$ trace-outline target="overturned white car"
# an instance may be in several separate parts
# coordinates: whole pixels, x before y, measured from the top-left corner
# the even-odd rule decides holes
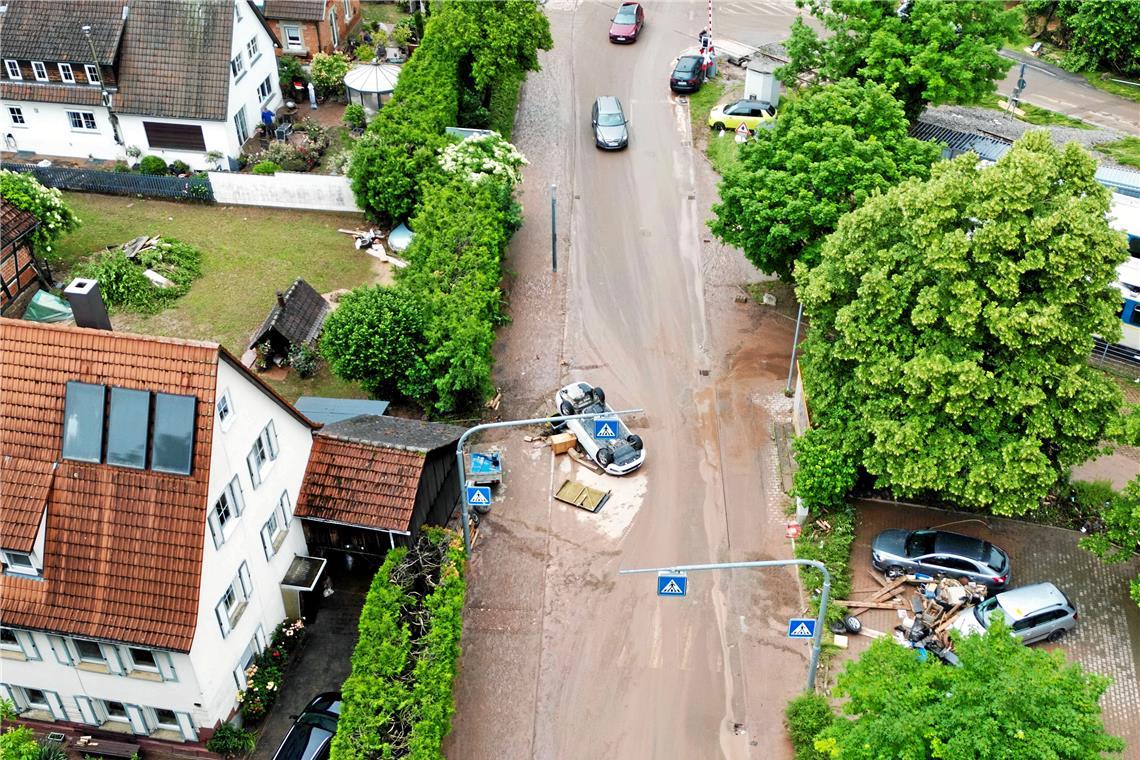
[[[584,451],[608,473],[614,475],[624,475],[640,467],[646,458],[641,437],[631,433],[623,421],[615,417],[606,417],[614,421],[614,437],[595,437],[594,419],[582,419],[568,420],[565,424],[575,435]],[[594,413],[612,413],[613,409],[606,404],[604,391],[584,382],[577,382],[566,385],[555,395],[555,404],[559,414],[563,416]]]

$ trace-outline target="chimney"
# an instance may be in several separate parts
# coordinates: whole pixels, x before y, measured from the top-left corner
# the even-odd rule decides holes
[[[64,291],[65,295],[70,303],[77,326],[112,331],[112,326],[96,280],[77,278],[70,283]]]
[[[277,291],[276,294],[278,304],[281,308],[285,308],[286,304],[285,296],[282,291]]]

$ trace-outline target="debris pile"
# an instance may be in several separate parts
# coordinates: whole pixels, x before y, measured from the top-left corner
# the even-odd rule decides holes
[[[373,228],[368,230],[348,229],[337,229],[340,233],[352,235],[355,247],[384,262],[400,268],[408,266],[406,261],[390,254],[386,250],[383,243],[387,233]]]

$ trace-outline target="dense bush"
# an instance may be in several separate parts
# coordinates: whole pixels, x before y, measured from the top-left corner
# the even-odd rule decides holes
[[[286,141],[280,141],[274,140],[263,150],[249,156],[249,161],[255,165],[266,162],[270,162],[277,165],[279,171],[302,172],[311,169],[320,158],[308,151],[297,147]]]
[[[465,585],[463,545],[455,534],[441,529],[425,530],[413,552],[402,547],[392,550],[373,580],[360,616],[358,640],[352,658],[352,672],[342,687],[343,704],[337,732],[331,748],[331,760],[365,760],[408,757],[420,760],[442,759],[441,742],[449,731],[454,708],[453,687],[459,655]]]
[[[0,170],[0,195],[16,208],[29,212],[39,220],[40,225],[28,235],[34,251],[45,258],[52,260],[56,258],[52,245],[61,235],[76,228],[81,222],[63,201],[61,192],[57,189],[44,187],[33,175],[4,170]]]
[[[499,79],[492,83],[488,105],[489,117],[489,128],[500,133],[507,140],[511,140],[522,85],[525,80],[526,72],[520,69],[511,69],[503,72]]]
[[[841,506],[846,496],[856,484],[857,468],[852,458],[843,451],[842,442],[838,437],[819,429],[811,429],[795,440],[794,445],[798,465],[794,476],[794,494],[811,510],[827,510]]]
[[[140,171],[144,174],[160,176],[168,173],[168,166],[165,160],[158,156],[148,155],[142,158],[140,162]]]
[[[160,238],[156,248],[139,252],[135,260],[128,259],[121,247],[103,254],[77,268],[76,276],[98,280],[103,299],[110,306],[145,313],[154,313],[165,308],[188,291],[192,283],[201,273],[201,253],[198,249],[174,239]],[[174,285],[165,289],[152,284],[142,272],[146,269],[151,269],[171,281]]]
[[[253,751],[256,744],[256,734],[230,723],[223,723],[206,743],[206,748],[210,751],[227,758],[245,755]]]
[[[251,171],[253,174],[264,175],[272,175],[281,170],[280,166],[274,162],[269,160],[263,160],[256,164]]]
[[[367,120],[366,113],[364,107],[358,103],[351,103],[346,108],[343,117],[344,122],[351,128],[362,129],[366,126]]]
[[[814,739],[836,719],[825,696],[815,693],[805,693],[789,701],[785,709],[785,717],[789,735],[795,751],[795,760],[828,760],[828,755],[815,749]]]
[[[342,53],[338,52],[333,54],[321,53],[314,54],[310,66],[310,74],[311,80],[318,94],[323,97],[335,96],[344,92],[344,86],[343,79],[350,69],[349,59]]]
[[[830,594],[830,599],[847,599],[851,591],[851,575],[850,566],[851,548],[855,534],[855,512],[853,508],[845,506],[835,510],[814,514],[811,522],[805,527],[800,539],[795,544],[795,558],[820,561],[828,568],[832,584]],[[822,573],[814,567],[801,567],[800,572],[804,587],[810,596],[810,604],[814,613],[818,611],[823,579]],[[840,620],[846,615],[845,608],[829,603],[826,617],[830,621]]]
[[[185,162],[181,160],[175,160],[169,164],[169,173],[176,175],[180,175],[189,174],[191,170],[189,165]]]
[[[293,82],[299,82],[306,85],[309,80],[298,58],[290,55],[281,55],[277,60],[280,88],[286,99],[290,99],[294,95]]]
[[[358,61],[369,62],[373,60],[376,56],[376,50],[372,45],[364,44],[360,44],[353,49],[353,55]]]
[[[320,354],[308,344],[300,344],[292,347],[289,352],[289,361],[290,365],[297,373],[302,378],[310,377],[316,370],[319,365]]]

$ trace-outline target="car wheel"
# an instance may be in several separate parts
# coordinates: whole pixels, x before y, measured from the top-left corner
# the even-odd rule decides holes
[[[600,465],[604,468],[613,463],[613,452],[608,448],[600,448],[596,455],[596,459],[599,465]]]
[[[712,130],[722,132],[726,129],[724,122],[717,122],[713,125]]]
[[[846,632],[853,634],[857,634],[860,633],[862,625],[861,621],[853,615],[849,615],[843,621]]]
[[[885,569],[885,574],[888,579],[896,580],[902,577],[906,574],[904,569],[899,566],[890,566]]]
[[[474,511],[480,515],[485,515],[490,513],[492,507],[490,503],[486,504],[471,505]]]
[[[1064,629],[1057,629],[1049,634],[1049,635],[1046,639],[1049,643],[1054,643],[1060,640],[1067,631]]]
[[[595,387],[593,390],[593,395],[597,402],[604,405],[606,398],[604,390],[600,387]]]
[[[559,411],[562,416],[570,416],[574,415],[576,410],[572,404],[568,401],[562,401],[559,406]]]
[[[627,441],[630,445],[635,451],[641,451],[643,448],[643,442],[640,436],[633,434],[627,436]]]

